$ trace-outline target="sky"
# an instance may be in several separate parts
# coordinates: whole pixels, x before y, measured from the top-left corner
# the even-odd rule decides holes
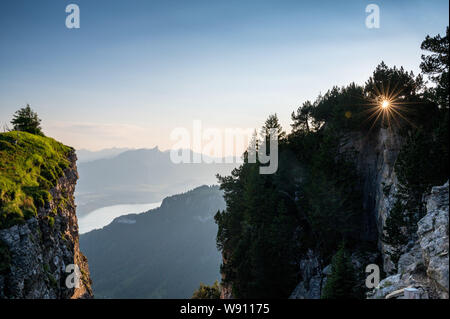
[[[449,21],[447,0],[345,0],[340,1],[262,0],[147,1],[141,0],[46,0],[6,0],[0,2],[0,125],[8,124],[17,109],[29,103],[40,116],[45,134],[79,149],[96,150],[113,147],[146,148],[157,146],[163,150],[171,148],[175,142],[170,137],[171,131],[180,127],[192,131],[193,121],[201,121],[203,128],[259,128],[270,114],[277,113],[284,128],[289,131],[291,113],[307,100],[312,100],[335,85],[341,86],[354,82],[363,84],[382,60],[390,66],[402,66],[419,74],[420,44],[427,35],[443,34]],[[64,9],[72,2],[80,7],[80,29],[68,29],[65,24],[67,14]],[[366,6],[373,3],[380,7],[380,28],[366,28]]]

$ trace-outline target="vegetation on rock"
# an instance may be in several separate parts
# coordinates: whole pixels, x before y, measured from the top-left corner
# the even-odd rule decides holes
[[[209,286],[202,283],[201,283],[199,288],[195,291],[191,299],[219,299],[220,297],[220,287],[218,281],[216,280],[213,285]]]
[[[333,258],[331,266],[332,265],[331,275],[327,277],[327,281],[322,294],[322,299],[356,299],[362,297],[358,290],[358,285],[357,278],[355,274],[355,270],[352,264],[348,253],[345,249],[344,245],[341,246]]]
[[[74,150],[50,138],[25,132],[11,131],[12,132],[0,133],[0,228],[6,228],[18,223],[20,223],[31,217],[36,215],[38,207],[44,207],[51,199],[50,190],[55,187],[59,178],[63,175],[63,171],[69,166],[68,156]]]

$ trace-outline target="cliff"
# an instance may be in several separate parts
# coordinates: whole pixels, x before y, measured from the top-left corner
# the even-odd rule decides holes
[[[428,285],[423,284],[430,298],[446,296],[442,278],[448,278],[448,270],[440,259],[433,255],[435,250],[444,256],[447,252],[438,236],[430,240],[427,248],[422,247],[423,226],[418,222],[428,213],[424,199],[434,186],[443,185],[448,179],[448,105],[437,103],[437,97],[446,96],[447,91],[438,92],[424,87],[423,78],[401,68],[390,68],[382,61],[362,87],[354,83],[344,87],[334,87],[312,101],[307,101],[292,114],[292,131],[286,136],[275,114],[269,117],[262,129],[275,128],[278,133],[278,169],[276,174],[261,176],[252,163],[245,163],[230,176],[219,179],[227,205],[226,211],[216,214],[219,227],[217,242],[223,254],[222,275],[223,297],[230,297],[230,286],[236,298],[322,298],[339,299],[366,298],[367,288],[365,282],[367,265],[380,270],[380,278],[397,274],[420,252],[423,256],[424,266],[433,268],[422,273],[430,280]],[[444,218],[433,218],[440,232],[445,229]],[[448,69],[444,64],[436,74]]]
[[[386,220],[394,206],[399,187],[395,166],[400,150],[404,144],[404,139],[395,131],[382,129],[375,136],[359,136],[351,138],[350,144],[356,149],[358,154],[357,163],[358,170],[363,178],[364,207],[367,211],[368,228],[368,236],[372,236],[375,230],[377,234],[378,248],[382,258],[382,270],[390,276],[382,281],[379,287],[368,296],[372,298],[392,297],[403,297],[403,289],[408,287],[420,290],[419,298],[448,298],[448,184],[434,186],[430,193],[424,193],[422,197],[426,208],[426,215],[417,222],[416,233],[409,234],[410,241],[401,248],[401,255],[396,269],[389,253],[393,248],[382,240],[383,230],[386,224]],[[372,225],[371,220],[375,222],[376,228],[371,231]],[[396,290],[398,294],[388,295]]]
[[[389,299],[401,299],[405,298],[405,291],[413,292],[416,299],[442,298],[449,299],[449,258],[448,254],[449,244],[449,185],[447,181],[445,185],[433,187],[431,193],[425,198],[427,214],[418,222],[417,239],[404,248],[404,252],[400,258],[397,273],[388,277],[381,281],[377,288],[369,295],[369,298],[378,299],[384,298]]]
[[[387,253],[391,248],[382,241],[382,235],[387,217],[395,202],[395,196],[398,186],[397,176],[394,168],[399,153],[404,142],[404,138],[394,130],[382,128],[370,134],[356,133],[349,135],[343,148],[353,148],[357,155],[355,164],[359,174],[362,178],[362,183],[361,187],[363,195],[364,222],[361,236],[363,239],[376,240],[383,262],[383,269],[388,273],[392,271],[394,267],[389,255]]]
[[[417,234],[409,234],[411,239],[402,249],[401,255],[396,269],[389,253],[393,248],[383,241],[383,230],[386,224],[386,220],[394,205],[399,186],[395,166],[399,153],[404,143],[404,139],[396,131],[382,129],[367,135],[359,133],[348,134],[343,141],[342,149],[353,148],[356,152],[356,167],[362,180],[364,219],[361,237],[366,240],[376,240],[379,254],[375,252],[365,254],[354,252],[351,257],[353,265],[361,274],[360,282],[364,283],[364,269],[366,265],[374,263],[379,265],[383,272],[389,275],[367,297],[372,298],[404,298],[404,288],[411,288],[418,289],[418,297],[423,298],[448,298],[448,183],[442,186],[433,187],[430,194],[423,194],[424,201],[426,206],[426,215],[417,223]],[[315,252],[311,251],[300,261],[301,280],[290,297],[297,299],[316,299],[320,298],[322,290],[330,273],[330,265],[321,267],[319,257]]]
[[[24,132],[11,132],[0,134],[0,271],[0,298],[92,298],[91,281],[86,257],[80,252],[76,208],[73,196],[78,175],[76,165],[76,156],[74,150],[61,144],[50,138],[32,135]],[[67,267],[72,264],[78,266],[80,279],[77,285],[71,285],[75,273],[73,269]]]

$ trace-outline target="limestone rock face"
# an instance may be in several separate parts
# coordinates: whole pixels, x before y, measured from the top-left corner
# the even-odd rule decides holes
[[[363,196],[363,225],[360,236],[364,240],[377,243],[381,259],[381,263],[376,252],[371,256],[360,256],[352,255],[353,265],[363,278],[365,267],[369,264],[375,263],[389,275],[380,285],[369,294],[368,298],[404,298],[403,288],[411,288],[408,294],[424,298],[448,298],[448,184],[434,188],[426,200],[427,206],[427,213],[418,224],[418,234],[410,234],[412,239],[402,250],[403,254],[400,258],[397,270],[389,255],[393,248],[381,240],[384,228],[387,219],[397,199],[399,187],[398,179],[395,170],[395,164],[405,141],[404,137],[393,129],[380,129],[366,133],[358,132],[348,133],[341,141],[340,151],[354,150],[356,155],[355,162],[356,168],[362,181],[360,186]],[[302,278],[289,298],[310,299],[320,298],[322,290],[330,273],[330,267],[321,264],[313,252],[309,252],[301,259],[299,272]]]
[[[449,187],[448,182],[444,185],[439,187],[433,187],[430,195],[427,200],[427,214],[418,223],[418,232],[420,246],[423,252],[424,263],[426,267],[426,272],[431,281],[436,285],[436,289],[442,298],[448,298],[449,286],[449,254],[448,256],[449,244]]]
[[[300,282],[296,287],[289,298],[292,299],[320,299],[323,285],[323,279],[324,275],[320,267],[319,259],[317,255],[311,250],[309,250],[306,255],[304,259],[301,260],[299,266],[302,280]]]
[[[389,256],[390,247],[380,240],[387,217],[395,202],[395,195],[397,191],[397,179],[394,168],[396,160],[404,141],[400,134],[388,129],[380,129],[367,133],[356,132],[347,134],[341,141],[341,151],[356,150],[355,166],[362,179],[361,189],[363,194],[363,228],[360,233],[362,239],[379,243],[378,247],[383,263],[383,269],[389,273],[395,268]],[[305,260],[300,266],[300,272],[303,278],[292,293],[291,298],[320,298],[321,292],[330,273],[330,266],[322,270],[315,268],[314,260],[307,256]],[[353,265],[361,277],[365,276],[365,267],[379,259],[377,253],[371,254],[367,256],[352,255],[352,261]]]
[[[310,249],[307,253],[305,258],[300,261],[299,267],[302,280],[298,284],[289,298],[292,299],[320,299],[322,295],[322,292],[327,282],[328,278],[332,273],[332,265],[330,264],[322,268],[320,262],[319,256]],[[351,256],[350,259],[359,281],[360,281],[362,286],[365,281],[365,269],[367,265],[375,263],[379,258],[379,254],[375,252],[369,253],[354,252]]]
[[[355,164],[359,174],[362,178],[363,206],[365,213],[365,224],[362,234],[362,239],[378,241],[378,245],[383,261],[383,268],[388,274],[395,268],[389,256],[390,246],[381,241],[381,236],[385,222],[395,202],[395,195],[397,191],[398,180],[394,169],[396,160],[404,141],[400,134],[397,134],[394,130],[381,128],[368,134],[364,134],[360,132],[350,134],[344,139],[343,150],[352,148],[357,152],[357,156]]]
[[[388,277],[381,281],[378,287],[367,296],[370,298],[378,299],[388,298],[405,298],[405,288],[415,288],[415,295],[422,299],[435,298],[449,298],[449,259],[448,252],[449,246],[448,227],[449,223],[448,216],[448,186],[448,182],[442,186],[433,187],[431,193],[426,199],[427,214],[418,222],[417,240],[411,248],[401,256],[398,265],[398,273]]]
[[[36,217],[30,218],[23,224],[13,226],[9,228],[0,230],[0,242],[8,257],[7,266],[2,268],[0,274],[0,298],[25,298],[29,299],[34,298],[46,299],[55,298],[93,298],[87,260],[79,250],[78,235],[78,226],[73,195],[78,177],[76,166],[76,156],[73,152],[69,158],[71,165],[64,171],[64,175],[59,179],[57,186],[50,191],[53,198],[45,208],[40,208]],[[69,275],[74,274],[73,270],[66,273],[66,267],[71,264],[77,265],[80,271],[80,279],[78,287],[67,288],[66,283]],[[3,259],[2,263],[7,263]]]

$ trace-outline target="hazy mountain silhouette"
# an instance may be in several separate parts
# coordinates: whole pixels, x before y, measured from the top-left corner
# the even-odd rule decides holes
[[[156,147],[152,149],[127,150],[112,158],[106,158],[88,162],[82,162],[78,164],[79,179],[75,194],[78,207],[77,214],[81,216],[97,208],[117,204],[145,203],[158,202],[170,195],[181,193],[198,186],[206,184],[211,185],[217,182],[215,175],[218,173],[222,175],[228,175],[237,164],[174,164],[170,159],[170,151],[162,152]]]
[[[102,229],[89,232],[80,236],[80,247],[88,259],[94,292],[96,298],[190,298],[200,283],[211,284],[218,279],[221,259],[215,243],[217,228],[213,217],[217,211],[225,209],[223,194],[217,186],[202,186],[186,193],[164,199],[161,207],[141,214],[134,214],[118,217],[110,224]]]
[[[109,149],[104,149],[97,151],[92,151],[84,149],[80,149],[76,151],[78,162],[79,163],[87,162],[102,159],[111,158],[131,149],[127,148],[107,148]]]

